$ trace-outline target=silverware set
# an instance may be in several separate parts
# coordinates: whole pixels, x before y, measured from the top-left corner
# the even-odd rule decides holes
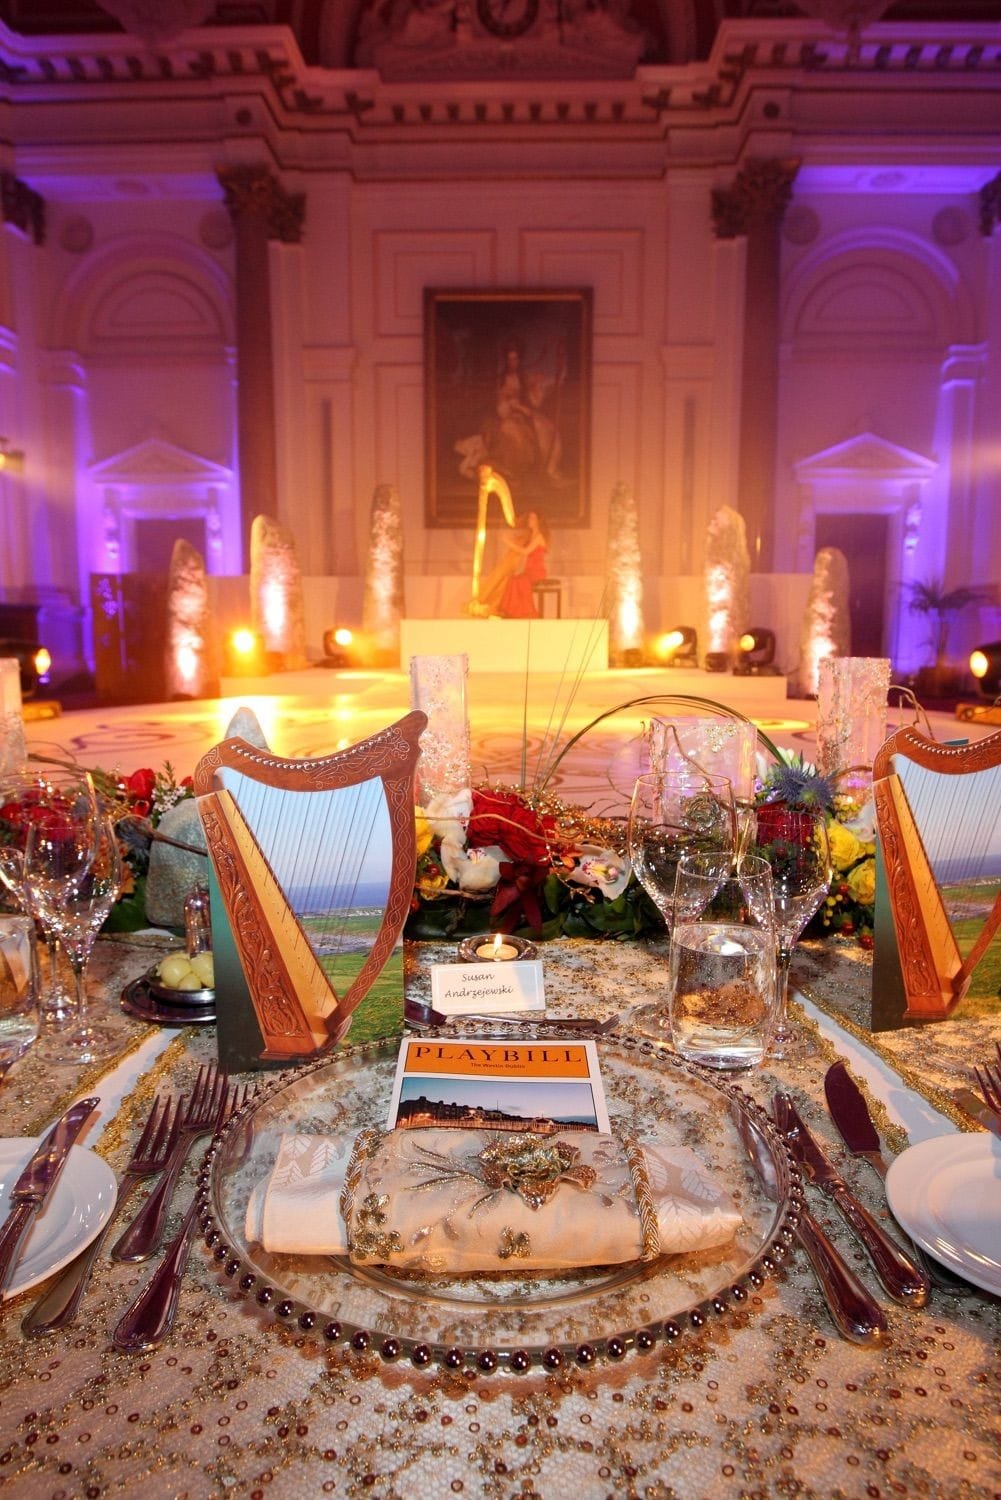
[[[807,1182],[835,1204],[865,1250],[885,1293],[904,1306],[919,1308],[926,1304],[932,1283],[954,1289],[964,1285],[947,1274],[939,1276],[917,1246],[903,1246],[884,1229],[847,1186],[809,1130],[789,1095],[779,1090],[771,1100],[774,1123]],[[823,1232],[807,1208],[801,1216],[797,1234],[813,1265],[835,1324],[844,1337],[866,1346],[882,1343],[888,1326],[884,1311]],[[850,1152],[867,1160],[883,1178],[886,1168],[880,1138],[873,1124],[863,1094],[842,1062],[830,1067],[825,1078],[825,1096],[835,1124]]]
[[[216,1133],[234,1111],[247,1101],[250,1090],[229,1086],[227,1075],[211,1065],[201,1068],[190,1097],[155,1099],[121,1180],[114,1211],[98,1237],[59,1276],[22,1320],[22,1331],[32,1338],[70,1326],[76,1317],[94,1265],[117,1219],[142,1180],[157,1176],[161,1179],[112,1248],[111,1259],[133,1263],[151,1258],[161,1246],[164,1228],[180,1173],[198,1137]],[[158,1268],[118,1324],[113,1338],[116,1348],[131,1350],[155,1348],[172,1326],[195,1223],[195,1206],[193,1202]]]

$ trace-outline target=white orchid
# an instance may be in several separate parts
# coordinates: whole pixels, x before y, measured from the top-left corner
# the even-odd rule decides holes
[[[466,850],[465,845],[465,835],[464,830],[461,841],[451,838],[443,839],[440,848],[441,863],[448,876],[461,890],[472,893],[482,893],[494,889],[500,879],[500,863],[507,857],[498,846]]]
[[[588,845],[580,848],[581,859],[568,877],[571,881],[599,889],[607,900],[614,900],[625,890],[631,875],[630,860],[610,849]]]

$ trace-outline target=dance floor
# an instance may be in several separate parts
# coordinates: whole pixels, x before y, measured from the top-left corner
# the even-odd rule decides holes
[[[636,669],[587,673],[570,682],[558,674],[471,674],[468,699],[473,781],[535,786],[545,780],[564,795],[612,810],[643,764],[643,727],[657,713],[685,713],[685,706],[645,700],[628,710],[620,706],[636,701],[688,694],[731,705],[752,719],[778,745],[814,757],[815,702],[784,697],[784,678],[735,679],[721,674]],[[29,752],[73,758],[86,765],[129,772],[145,765],[158,769],[169,761],[178,779],[190,773],[201,755],[222,737],[234,712],[242,705],[253,707],[271,747],[281,755],[320,755],[367,737],[410,710],[410,675],[401,671],[335,671],[316,668],[257,679],[226,679],[219,699],[100,707],[29,722],[25,727]],[[937,739],[957,738],[970,733],[969,728],[942,714],[931,723]],[[568,748],[569,742],[598,716],[617,709]],[[911,718],[892,713],[890,727]]]

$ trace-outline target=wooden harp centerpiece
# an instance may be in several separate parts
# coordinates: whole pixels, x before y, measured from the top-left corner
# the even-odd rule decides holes
[[[285,759],[237,738],[224,740],[200,759],[192,780],[218,891],[263,1042],[262,1059],[287,1061],[323,1053],[345,1035],[356,1007],[370,989],[396,945],[411,903],[416,862],[414,781],[425,714],[415,711],[376,735],[322,758]],[[217,1001],[227,1001],[220,988],[217,937]]]
[[[1001,733],[962,746],[940,745],[909,726],[890,736],[876,755],[873,768],[873,789],[882,873],[877,885],[873,988],[873,1025],[880,1030],[905,1022],[935,1021],[949,1016],[969,990],[976,969],[1001,926]]]

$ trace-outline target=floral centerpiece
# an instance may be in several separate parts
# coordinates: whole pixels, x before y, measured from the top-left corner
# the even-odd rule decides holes
[[[489,932],[515,933],[540,940],[558,937],[635,938],[663,933],[663,921],[632,871],[625,849],[625,820],[592,817],[550,794],[530,795],[517,788],[476,787],[438,796],[416,809],[417,859],[414,890],[405,935],[413,939],[443,940]],[[830,893],[807,932],[854,937],[866,948],[872,945],[875,886],[875,835],[872,802],[862,805],[837,790],[837,778],[821,777],[799,757],[786,757],[761,780],[757,800],[759,812],[769,803],[825,809],[834,873]],[[131,931],[146,925],[145,888],[151,846],[165,813],[192,794],[191,777],[178,780],[169,762],[159,772],[146,767],[127,775],[99,770],[91,772],[103,806],[116,824],[125,874],[122,894],[106,924],[106,931]],[[8,803],[0,808],[0,844],[23,845],[31,809]]]
[[[609,820],[589,820],[551,796],[531,799],[518,789],[474,788],[437,796],[417,812],[417,869],[412,909],[404,932],[412,938],[437,939],[493,931],[549,938],[558,936],[633,937],[663,929],[657,911],[632,875],[630,863],[623,851],[624,828]]]
[[[837,776],[821,776],[799,756],[783,756],[783,763],[774,767],[763,780],[758,797],[759,821],[768,805],[782,804],[791,808],[821,808],[825,812],[833,873],[829,895],[807,928],[807,935],[837,935],[856,938],[864,948],[872,948],[876,876],[875,859],[875,814],[871,798],[862,803],[837,789]]]

